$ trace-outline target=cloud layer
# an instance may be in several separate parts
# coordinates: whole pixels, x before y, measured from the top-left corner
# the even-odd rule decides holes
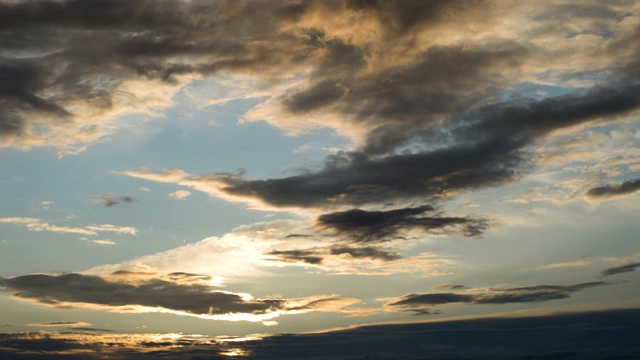
[[[58,308],[79,308],[86,307],[121,312],[166,312],[181,315],[196,316],[207,319],[260,321],[273,318],[288,313],[300,313],[312,311],[351,311],[344,308],[358,300],[333,296],[317,296],[305,298],[287,299],[270,298],[254,299],[249,294],[238,294],[219,290],[214,286],[205,284],[212,279],[199,274],[174,273],[161,277],[130,282],[126,281],[130,273],[121,273],[109,280],[96,276],[78,274],[50,275],[29,275],[11,278],[0,278],[0,287],[6,291],[10,291],[18,298],[31,300]]]
[[[407,311],[412,312],[418,315],[437,313],[434,307],[441,305],[456,303],[479,304],[500,304],[517,303],[540,302],[563,299],[569,298],[571,293],[577,292],[590,288],[608,285],[604,282],[589,282],[572,285],[536,285],[520,287],[496,287],[481,291],[457,286],[447,287],[451,290],[462,289],[462,291],[454,292],[440,292],[420,294],[409,294],[386,304],[387,307],[401,311]]]

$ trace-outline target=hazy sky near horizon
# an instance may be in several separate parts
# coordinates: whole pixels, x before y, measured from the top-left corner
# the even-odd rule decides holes
[[[438,320],[459,317],[638,307],[640,263],[640,1],[356,1],[0,1],[0,269],[0,332],[84,330],[99,333],[180,333],[220,335],[314,331],[360,324]]]

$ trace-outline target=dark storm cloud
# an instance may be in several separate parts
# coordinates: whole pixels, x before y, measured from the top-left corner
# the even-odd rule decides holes
[[[281,33],[277,28],[304,13],[309,6],[286,2],[196,1],[121,1],[99,0],[89,2],[73,0],[69,1],[0,2],[0,80],[0,145],[27,148],[34,146],[53,146],[60,147],[90,143],[105,135],[101,122],[108,120],[108,114],[100,120],[100,114],[132,106],[148,107],[135,92],[118,91],[121,85],[130,80],[157,80],[166,84],[177,84],[179,75],[207,76],[224,71],[249,73],[270,70],[284,66],[294,67],[308,56],[316,47],[311,44],[306,45],[298,34]],[[87,110],[98,119],[85,118],[77,112]],[[63,135],[67,129],[67,138],[47,138],[46,134]]]
[[[415,294],[411,294],[403,296],[398,300],[384,305],[403,311],[413,312],[419,315],[433,313],[432,308],[438,305],[457,303],[480,304],[503,304],[516,303],[539,302],[569,298],[571,293],[594,287],[609,285],[605,282],[589,282],[572,285],[539,285],[522,287],[490,288],[486,291],[473,291]],[[438,287],[439,291],[444,288]],[[462,288],[456,287],[456,289],[464,289]]]
[[[328,204],[366,204],[419,196],[435,196],[451,191],[501,185],[516,179],[530,168],[530,157],[524,149],[552,131],[597,120],[607,121],[640,108],[640,85],[632,85],[624,87],[605,87],[592,90],[583,95],[570,95],[519,103],[502,103],[480,107],[460,116],[458,122],[448,127],[429,129],[422,132],[412,127],[411,137],[402,137],[404,142],[419,137],[422,144],[438,143],[440,138],[446,138],[452,144],[434,150],[378,156],[365,151],[343,152],[328,157],[322,170],[284,178],[263,180],[248,180],[232,174],[216,174],[195,178],[200,181],[214,180],[226,184],[221,190],[232,195],[259,199],[275,207],[298,206],[307,207]],[[631,182],[620,191],[635,191],[637,183]]]
[[[458,232],[468,236],[479,236],[488,226],[487,220],[481,219],[453,217],[418,216],[435,208],[427,205],[419,207],[398,209],[386,211],[368,211],[357,209],[352,209],[347,211],[324,214],[317,218],[317,224],[320,228],[330,230],[341,236],[348,236],[359,242],[377,242],[391,240],[400,237],[406,230],[418,230],[428,233],[443,233]]]
[[[636,270],[638,268],[640,268],[640,262],[633,262],[627,264],[608,268],[602,271],[602,275],[604,276],[608,276],[615,275],[623,273],[632,272]]]
[[[366,247],[354,247],[346,245],[336,245],[328,247],[322,247],[300,250],[278,250],[267,253],[273,260],[288,262],[302,262],[315,265],[323,263],[327,258],[346,255],[351,258],[358,259],[365,259],[380,260],[386,262],[397,260],[402,258],[398,253],[385,250],[380,248],[368,246]]]
[[[603,200],[608,198],[621,196],[630,195],[640,190],[640,179],[633,179],[622,182],[618,184],[612,184],[593,188],[587,191],[585,194],[586,197],[591,200]]]

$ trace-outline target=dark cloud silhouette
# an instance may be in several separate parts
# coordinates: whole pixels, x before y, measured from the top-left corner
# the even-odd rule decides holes
[[[108,332],[112,332],[113,330],[106,329],[102,329],[89,327],[70,327],[72,328],[68,328],[68,330],[73,331],[79,331],[96,332],[101,333]]]
[[[366,247],[354,247],[342,244],[339,244],[327,247],[319,247],[301,250],[281,250],[271,251],[266,254],[273,260],[288,262],[302,262],[315,265],[322,264],[328,257],[342,256],[346,255],[351,258],[358,259],[364,259],[381,260],[387,262],[401,259],[402,257],[397,253],[388,251],[380,248],[368,246]]]
[[[640,262],[632,262],[627,264],[608,268],[602,271],[602,275],[604,276],[608,276],[615,275],[623,273],[632,272],[636,270],[636,269],[640,267]]]
[[[121,203],[130,203],[135,202],[135,200],[133,196],[127,195],[122,196],[118,199],[114,198],[113,195],[109,193],[102,196],[93,200],[94,203],[102,205],[106,207],[111,207],[117,205]]]
[[[416,229],[428,233],[443,233],[458,232],[468,236],[479,236],[488,226],[488,222],[483,219],[477,219],[469,217],[464,218],[458,217],[418,216],[435,209],[427,204],[426,206],[398,209],[386,211],[367,211],[359,209],[352,209],[347,211],[324,214],[317,218],[317,225],[322,229],[330,230],[341,236],[348,236],[358,242],[377,242],[389,240],[400,237],[405,231]]]
[[[586,198],[592,200],[602,200],[607,199],[613,197],[617,197],[621,196],[630,195],[640,190],[640,179],[633,179],[631,180],[624,181],[618,184],[611,184],[593,188],[587,191],[585,194]]]
[[[272,251],[266,254],[272,256],[277,260],[288,262],[303,262],[311,264],[318,264],[322,263],[323,259],[322,254],[317,251],[313,249],[311,250],[294,250]]]
[[[347,254],[353,258],[365,258],[381,260],[386,261],[392,261],[401,259],[401,257],[398,253],[386,251],[378,248],[372,247],[359,247],[339,246],[335,246],[330,249],[332,255],[340,255]]]
[[[247,359],[302,359],[327,358],[339,360],[356,359],[540,359],[635,359],[640,349],[636,340],[640,333],[640,311],[632,309],[592,312],[570,313],[538,316],[471,319],[422,323],[390,324],[373,325],[347,329],[303,334],[281,334],[237,342],[202,335],[163,337],[157,335],[131,334],[58,333],[50,332],[0,334],[0,357],[10,359],[89,359],[116,358],[125,360],[166,358],[197,359],[227,358],[230,351],[234,350]],[[523,342],[523,338],[536,340]]]
[[[296,299],[291,305],[287,299],[249,299],[237,294],[221,291],[209,285],[181,281],[186,277],[203,279],[195,274],[174,273],[165,278],[140,280],[134,283],[108,281],[100,277],[79,274],[49,275],[29,275],[10,278],[0,278],[0,287],[7,291],[12,291],[17,298],[34,300],[47,305],[62,308],[66,308],[88,304],[104,306],[107,311],[110,307],[127,308],[131,311],[138,311],[131,307],[137,305],[155,308],[162,308],[178,312],[196,315],[221,315],[239,313],[257,315],[269,314],[281,310],[303,310],[318,309],[317,298],[305,302],[304,299]],[[328,297],[324,303],[328,304],[338,302],[345,299],[333,297]],[[314,302],[311,309],[306,306]]]
[[[541,302],[569,298],[571,293],[590,288],[608,285],[606,282],[589,282],[572,285],[540,285],[520,287],[510,287],[490,288],[486,291],[470,290],[462,292],[435,293],[417,294],[409,294],[402,297],[399,300],[388,303],[385,306],[403,311],[407,311],[412,312],[418,315],[429,314],[433,314],[432,308],[438,305],[454,303],[483,304],[501,304],[535,302]],[[464,287],[455,286],[456,289],[464,289]],[[444,288],[438,287],[439,291]],[[450,287],[444,289],[454,289]]]

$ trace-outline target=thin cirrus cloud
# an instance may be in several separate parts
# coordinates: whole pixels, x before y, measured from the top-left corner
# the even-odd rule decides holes
[[[0,223],[24,225],[29,231],[44,231],[61,233],[85,235],[94,236],[101,232],[114,232],[120,234],[136,235],[137,231],[135,227],[122,226],[118,226],[110,224],[92,225],[84,227],[72,227],[55,225],[41,219],[24,217],[7,217],[3,218],[0,218]]]

